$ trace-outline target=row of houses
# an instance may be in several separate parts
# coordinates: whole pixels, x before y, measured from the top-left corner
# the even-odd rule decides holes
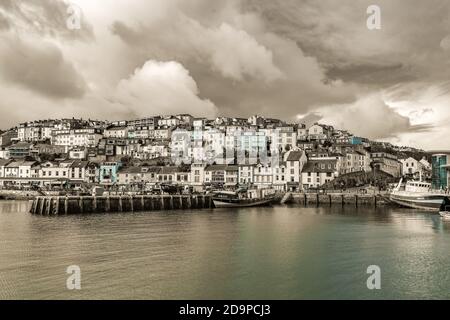
[[[224,189],[234,189],[241,185],[252,186],[258,188],[270,188],[286,191],[297,191],[321,187],[341,175],[352,172],[371,171],[375,162],[378,170],[395,173],[401,172],[401,164],[409,169],[427,165],[426,161],[419,161],[412,159],[405,159],[403,163],[393,160],[392,155],[376,153],[370,155],[359,152],[350,153],[345,155],[323,152],[307,153],[301,150],[293,150],[286,153],[281,162],[274,164],[269,163],[241,164],[218,164],[196,163],[189,165],[158,165],[139,162],[126,165],[118,161],[95,162],[91,161],[70,159],[59,161],[33,161],[0,159],[0,187],[57,187],[74,188],[99,184],[108,187],[121,187],[125,189],[151,189],[161,183],[171,183],[191,186],[198,191],[202,191],[209,187]]]

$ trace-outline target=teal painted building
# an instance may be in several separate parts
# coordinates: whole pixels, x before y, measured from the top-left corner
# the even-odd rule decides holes
[[[450,150],[448,151],[436,151],[432,152],[432,189],[446,189],[450,187]]]
[[[99,176],[99,180],[101,184],[107,185],[111,185],[116,184],[116,183],[118,179],[118,172],[122,165],[120,162],[105,162],[100,165]]]
[[[362,143],[362,138],[360,137],[352,136],[354,137],[351,137],[349,142],[351,143],[349,144],[356,145],[361,145]]]

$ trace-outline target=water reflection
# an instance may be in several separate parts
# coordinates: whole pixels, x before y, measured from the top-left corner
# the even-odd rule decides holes
[[[0,298],[49,298],[72,299],[88,298],[201,299],[251,298],[255,299],[348,298],[431,298],[448,297],[450,290],[449,274],[450,224],[442,222],[439,216],[416,211],[395,208],[351,207],[284,207],[136,213],[86,215],[51,217],[33,216],[27,213],[28,202],[0,202]],[[377,263],[382,269],[383,279],[382,290],[374,292],[366,288],[366,267]],[[67,291],[65,268],[73,263],[82,268],[82,291]]]

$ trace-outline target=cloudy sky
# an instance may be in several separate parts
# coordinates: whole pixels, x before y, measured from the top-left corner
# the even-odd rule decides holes
[[[0,128],[6,129],[21,121],[60,117],[78,117],[102,119],[130,119],[157,114],[190,113],[196,116],[246,116],[258,114],[290,121],[319,122],[330,124],[370,138],[429,149],[450,148],[450,2],[446,0],[370,0],[226,0],[73,0],[69,2],[53,0],[0,0]],[[381,8],[381,30],[367,29],[367,6],[375,4]],[[82,12],[80,29],[68,29],[67,20],[72,17],[74,7]]]

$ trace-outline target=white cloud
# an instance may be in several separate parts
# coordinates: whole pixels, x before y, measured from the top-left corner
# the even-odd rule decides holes
[[[314,115],[321,117],[320,122],[333,125],[338,128],[345,129],[357,135],[374,139],[378,139],[391,138],[397,134],[414,130],[409,118],[401,115],[388,105],[386,103],[380,94],[372,94],[367,96],[362,97],[353,103],[327,106],[321,107],[314,111]]]
[[[114,97],[115,101],[119,103],[126,109],[128,113],[137,116],[146,116],[154,114],[165,114],[188,113],[199,116],[205,116],[214,117],[216,114],[216,108],[212,102],[208,100],[199,98],[197,84],[186,69],[179,63],[174,61],[166,62],[161,62],[149,60],[140,68],[136,69],[133,75],[127,79],[121,80],[117,87],[117,91]]]

